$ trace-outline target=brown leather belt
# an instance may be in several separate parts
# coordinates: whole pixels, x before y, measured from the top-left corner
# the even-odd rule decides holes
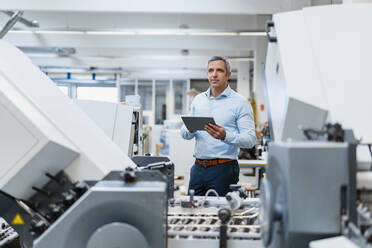
[[[228,162],[233,161],[232,159],[216,159],[206,160],[196,159],[196,162],[207,167],[216,165],[221,164]]]

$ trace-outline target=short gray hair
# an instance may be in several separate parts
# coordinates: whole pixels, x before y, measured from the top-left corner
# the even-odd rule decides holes
[[[230,71],[231,73],[231,65],[230,61],[226,60],[228,59],[221,56],[212,56],[208,61],[207,67],[208,65],[209,67],[209,63],[213,61],[217,61],[220,60],[225,62],[225,65],[226,73],[227,75]]]

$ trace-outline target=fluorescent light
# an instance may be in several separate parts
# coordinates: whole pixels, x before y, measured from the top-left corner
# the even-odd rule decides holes
[[[40,34],[49,34],[72,35],[80,35],[84,34],[89,35],[130,35],[163,36],[169,35],[169,36],[173,35],[177,36],[178,35],[183,36],[181,35],[200,36],[239,36],[266,36],[266,32],[260,31],[241,31],[237,32],[233,31],[210,31],[206,30],[202,31],[190,30],[160,30],[162,29],[154,30],[142,30],[117,31],[94,30],[90,31],[74,30],[10,30],[9,33],[18,34],[33,34],[31,33]]]
[[[110,56],[101,56],[97,55],[99,56],[75,56],[80,59],[85,59],[90,60],[88,59],[96,60],[107,59],[111,60],[116,59],[116,57]]]
[[[235,36],[239,34],[236,32],[191,32],[187,34],[190,34],[188,35],[197,36]]]
[[[242,36],[266,36],[266,32],[239,32],[239,35]]]
[[[132,31],[133,32],[129,31],[86,31],[85,34],[90,35],[135,35],[136,33]]]
[[[46,53],[27,53],[26,55],[31,58],[54,58],[59,57],[58,54]]]
[[[163,30],[158,30],[156,31],[139,31],[135,33],[138,35],[186,35],[186,33],[184,32],[171,31]]]
[[[80,31],[64,30],[35,30],[34,33],[39,34],[61,34],[66,35],[73,34],[71,35],[80,34],[85,34],[85,32],[84,31]]]
[[[34,32],[31,30],[10,30],[9,33],[20,34],[31,34]]]
[[[254,58],[250,57],[229,57],[227,58],[231,61],[238,62],[250,61],[254,61]]]

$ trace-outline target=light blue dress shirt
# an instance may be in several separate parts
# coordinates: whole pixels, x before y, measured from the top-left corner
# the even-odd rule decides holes
[[[222,141],[213,137],[205,131],[197,131],[193,133],[190,133],[184,124],[181,129],[182,138],[189,140],[195,137],[196,141],[194,155],[197,159],[209,159],[220,158],[237,159],[240,147],[245,148],[250,148],[254,146],[256,141],[254,120],[252,108],[249,102],[243,97],[234,91],[229,86],[216,98],[210,95],[210,89],[197,95],[192,102],[190,116],[209,117],[213,117],[216,123],[224,127],[226,134],[226,138]]]

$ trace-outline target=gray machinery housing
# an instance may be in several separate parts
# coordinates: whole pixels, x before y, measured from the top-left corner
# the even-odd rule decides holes
[[[341,234],[341,218],[342,214],[348,215],[350,220],[355,219],[355,189],[350,181],[355,183],[355,170],[356,166],[355,153],[355,146],[345,143],[323,142],[294,142],[286,143],[281,142],[270,144],[267,171],[267,180],[263,181],[261,188],[261,195],[262,204],[261,208],[263,241],[265,246],[274,248],[283,247],[291,248],[308,247],[309,241]]]
[[[359,221],[360,213],[359,206],[362,202],[356,200],[356,188],[360,189],[365,188],[367,192],[372,188],[371,153],[367,145],[372,143],[372,119],[369,113],[372,105],[370,75],[369,67],[372,51],[371,43],[372,35],[366,31],[372,20],[372,4],[343,4],[336,5],[312,7],[290,12],[273,15],[273,21],[267,23],[266,31],[269,42],[265,67],[266,91],[266,102],[272,134],[276,143],[269,146],[268,153],[267,179],[262,184],[262,230],[264,245],[268,247],[309,247],[309,241],[339,235],[345,235],[349,237],[351,233],[356,233],[370,243],[372,239],[367,228],[361,227]],[[358,144],[348,143],[320,142],[320,134],[327,132],[326,123],[338,123],[347,130],[351,130]],[[365,214],[367,227],[372,225],[369,209]],[[338,54],[343,54],[348,60],[340,60]],[[309,130],[318,134],[309,138]],[[304,142],[309,139],[318,141]]]
[[[53,224],[39,237],[34,242],[34,248],[48,248],[52,247],[57,248],[78,248],[85,247],[90,248],[125,247],[167,247],[166,230],[166,218],[167,202],[166,183],[162,182],[147,182],[143,181],[131,183],[127,183],[123,181],[101,181],[91,188]]]

